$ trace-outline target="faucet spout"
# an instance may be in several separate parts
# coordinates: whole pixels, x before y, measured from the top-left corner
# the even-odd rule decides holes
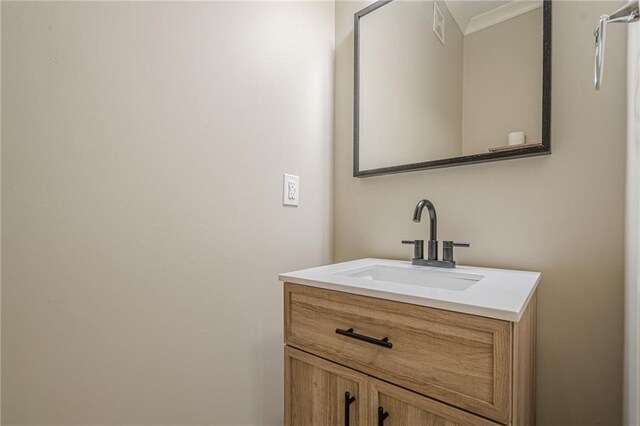
[[[435,208],[432,202],[426,199],[422,199],[417,204],[414,211],[413,218],[413,222],[421,222],[422,210],[426,207],[428,211],[430,219],[430,237],[428,243],[428,260],[437,260],[438,254],[437,229],[437,220]]]
[[[422,210],[426,207],[428,211],[430,219],[430,240],[437,240],[437,220],[435,208],[432,202],[425,199],[421,199],[417,204],[414,211],[413,218],[413,222],[421,222]]]

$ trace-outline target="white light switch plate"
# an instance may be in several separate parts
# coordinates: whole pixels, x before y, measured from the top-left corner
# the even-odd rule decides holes
[[[284,173],[283,178],[283,205],[294,206],[299,206],[299,176],[292,175]]]

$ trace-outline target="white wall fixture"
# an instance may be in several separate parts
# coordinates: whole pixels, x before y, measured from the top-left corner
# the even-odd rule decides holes
[[[435,2],[434,2],[433,25],[433,31],[444,46],[445,43],[445,17]]]
[[[283,176],[283,205],[294,206],[299,206],[299,176],[284,173]]]

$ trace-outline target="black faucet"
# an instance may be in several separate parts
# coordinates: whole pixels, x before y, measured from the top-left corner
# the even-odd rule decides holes
[[[422,210],[426,207],[428,211],[430,220],[430,237],[427,244],[428,250],[428,260],[437,260],[438,258],[437,224],[437,218],[435,208],[432,202],[423,198],[417,204],[414,210],[413,221],[417,223],[421,222]]]
[[[470,247],[470,243],[455,243],[452,241],[443,241],[443,261],[438,260],[437,222],[436,212],[433,203],[426,199],[422,199],[417,204],[414,210],[413,219],[414,222],[421,222],[422,210],[426,207],[428,211],[430,220],[430,234],[428,242],[428,252],[427,259],[424,259],[424,240],[402,240],[403,244],[414,244],[414,256],[411,264],[418,265],[451,268],[455,267],[455,262],[453,259],[453,247]]]

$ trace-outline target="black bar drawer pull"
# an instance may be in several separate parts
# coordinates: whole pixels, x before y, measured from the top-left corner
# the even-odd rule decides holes
[[[385,412],[384,408],[381,406],[379,406],[378,409],[378,426],[383,426],[384,420],[389,416],[389,412]]]
[[[359,340],[369,343],[388,348],[392,348],[392,343],[388,341],[388,337],[384,337],[383,339],[377,339],[367,336],[355,333],[353,328],[349,328],[348,330],[345,330],[337,328],[335,332],[341,335]]]
[[[351,396],[349,392],[345,392],[345,398],[344,396],[345,402],[345,423],[344,421],[345,426],[350,426],[350,405],[354,402],[355,402],[356,398]]]

